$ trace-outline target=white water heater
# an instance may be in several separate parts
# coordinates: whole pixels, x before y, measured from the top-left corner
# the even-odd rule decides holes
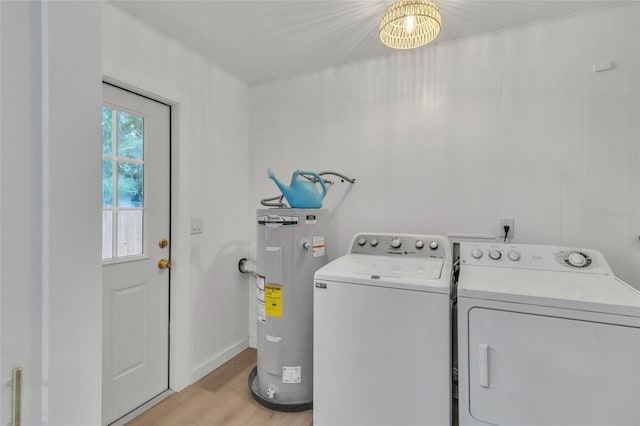
[[[313,395],[313,274],[328,262],[325,247],[325,235],[328,216],[326,209],[260,209],[257,213],[257,365],[249,376],[249,385],[255,399],[264,406],[280,411],[300,411],[312,408]]]

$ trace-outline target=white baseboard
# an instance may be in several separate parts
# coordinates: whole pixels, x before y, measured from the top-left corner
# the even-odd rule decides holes
[[[248,339],[244,339],[225,350],[215,355],[195,368],[190,371],[190,384],[194,383],[237,355],[244,350],[249,347],[249,343]]]
[[[249,347],[253,348],[257,348],[257,336],[253,335],[250,335],[249,338]]]
[[[167,390],[152,399],[129,413],[117,420],[109,424],[109,426],[123,426],[128,423],[135,418],[159,403],[174,393],[173,391]]]

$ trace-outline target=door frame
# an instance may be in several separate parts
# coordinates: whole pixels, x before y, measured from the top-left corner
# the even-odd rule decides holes
[[[156,93],[111,76],[103,71],[103,82],[123,89],[170,106],[170,242],[170,255],[173,266],[169,271],[169,391],[178,392],[189,385],[189,351],[190,319],[189,315],[190,293],[190,232],[180,232],[180,224],[187,223],[190,216],[187,167],[182,165],[187,161],[188,147],[182,144],[180,138],[180,100],[165,93]]]

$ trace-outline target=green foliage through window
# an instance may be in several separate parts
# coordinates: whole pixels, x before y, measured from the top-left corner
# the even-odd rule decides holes
[[[103,159],[102,162],[102,207],[113,207],[113,192],[114,188],[113,179],[113,160],[109,160]]]
[[[113,145],[113,109],[106,107],[102,107],[102,155],[112,155],[113,151],[112,147]]]
[[[143,164],[120,161],[118,164],[118,207],[143,207]]]
[[[134,159],[143,160],[143,117],[137,116],[123,112],[118,112],[118,156]]]

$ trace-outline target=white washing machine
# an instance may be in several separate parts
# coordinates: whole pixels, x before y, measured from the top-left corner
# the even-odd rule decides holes
[[[314,281],[314,405],[313,422],[315,426],[340,425],[395,425],[449,425],[451,417],[451,376],[450,323],[452,255],[447,237],[429,235],[358,234],[353,239],[349,253],[316,271]]]
[[[462,243],[460,247],[461,266],[457,290],[459,398],[459,425],[578,426],[623,426],[640,425],[640,292],[615,277],[601,253],[591,250],[539,245],[470,243]]]

